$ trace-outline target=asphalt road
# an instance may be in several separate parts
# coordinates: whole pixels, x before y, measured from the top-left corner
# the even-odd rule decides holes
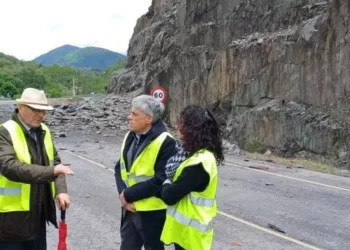
[[[220,178],[220,185],[218,193],[219,214],[215,221],[215,236],[213,250],[240,249],[258,250],[265,249],[326,249],[343,250],[350,249],[350,217],[349,213],[350,201],[350,178],[341,177],[302,170],[296,171],[292,169],[268,166],[268,170],[258,170],[247,167],[251,164],[235,158],[229,158],[228,162],[235,162],[235,164],[227,164],[219,168]],[[120,208],[113,173],[112,166],[106,166],[83,159],[68,151],[59,151],[63,162],[71,163],[76,175],[68,177],[69,191],[72,201],[72,205],[67,214],[67,221],[69,229],[68,244],[70,250],[119,249],[120,237],[119,238]],[[58,232],[50,226],[48,236],[49,249],[56,249]],[[269,228],[268,223],[276,226],[286,233],[280,233]]]

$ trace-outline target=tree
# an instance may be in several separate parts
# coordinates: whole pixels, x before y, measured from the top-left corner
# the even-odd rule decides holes
[[[3,96],[7,97],[8,93],[9,94],[11,98],[16,95],[18,94],[18,89],[10,82],[6,82],[2,84],[0,88],[0,92]]]
[[[46,92],[47,92],[49,97],[61,97],[64,93],[65,87],[60,84],[54,83],[50,83],[46,86],[45,91]]]
[[[44,88],[47,83],[45,76],[37,72],[33,69],[23,69],[23,70],[19,72],[16,76],[20,78],[25,85],[26,87],[30,87],[40,89],[44,89]]]

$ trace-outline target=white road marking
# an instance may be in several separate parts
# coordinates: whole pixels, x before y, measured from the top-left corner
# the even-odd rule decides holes
[[[258,225],[239,218],[234,216],[218,210],[218,214],[219,214],[233,220],[251,227],[264,232],[275,236],[294,243],[298,245],[302,246],[308,249],[317,250],[322,250],[322,249],[300,241],[285,235],[281,234]],[[114,170],[107,167],[102,164],[99,163],[74,153],[67,150],[62,151],[70,154],[88,162],[95,165],[108,170],[114,173]]]
[[[265,228],[253,223],[247,221],[236,217],[221,211],[218,211],[218,215],[219,214],[228,218],[236,221],[264,232],[275,236],[294,243],[298,245],[302,246],[309,249],[317,250],[321,250],[320,248],[311,245],[300,241],[290,237]]]
[[[84,160],[100,167],[107,170],[113,172],[114,174],[114,169],[109,168],[105,166],[104,165],[89,159],[79,155],[75,153],[71,152],[67,150],[62,151],[65,152],[66,152],[72,155]]]
[[[253,168],[251,168],[239,165],[232,163],[227,162],[225,165],[228,165],[249,170],[272,175],[280,177],[294,180],[298,181],[315,185],[321,186],[338,190],[350,192],[350,189],[335,186],[321,183],[307,180],[293,177],[288,176],[280,174],[273,173],[266,171]]]

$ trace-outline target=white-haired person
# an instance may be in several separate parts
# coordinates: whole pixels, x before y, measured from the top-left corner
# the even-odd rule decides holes
[[[163,250],[165,245],[160,241],[160,236],[165,222],[167,205],[159,198],[161,186],[166,179],[165,168],[166,163],[170,157],[176,153],[176,140],[168,133],[164,124],[161,119],[164,111],[164,105],[152,96],[148,95],[141,95],[133,99],[131,106],[131,111],[128,117],[129,123],[129,130],[125,136],[121,149],[120,158],[115,167],[115,179],[122,207],[122,214],[120,231],[121,237],[121,250],[141,250],[143,245],[146,250]]]

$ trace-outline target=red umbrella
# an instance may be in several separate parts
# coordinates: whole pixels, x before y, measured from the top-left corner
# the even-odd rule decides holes
[[[65,221],[66,214],[66,210],[61,210],[61,221],[59,225],[59,235],[58,250],[67,250],[66,237],[67,239],[67,225]]]

